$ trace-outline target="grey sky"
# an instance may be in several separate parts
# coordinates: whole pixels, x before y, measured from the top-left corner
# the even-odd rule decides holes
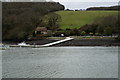
[[[85,9],[89,7],[100,7],[111,6],[118,5],[119,0],[46,0],[47,1],[52,1],[59,2],[64,5],[66,9]],[[36,1],[41,2],[46,1],[44,0],[0,0],[1,1],[18,1],[22,2],[23,1],[23,2],[30,1]]]
[[[67,10],[67,8],[70,9],[85,9],[89,7],[100,7],[111,6],[118,5],[119,0],[53,0],[59,2],[64,5]]]
[[[118,5],[118,2],[60,2],[65,6],[66,10],[67,8],[70,9],[85,9],[89,7],[99,7],[112,6]]]
[[[64,2],[119,2],[119,0],[54,0],[52,1]]]

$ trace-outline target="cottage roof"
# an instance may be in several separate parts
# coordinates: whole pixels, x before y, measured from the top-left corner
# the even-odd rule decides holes
[[[36,31],[47,31],[47,28],[45,27],[38,27],[37,26]]]

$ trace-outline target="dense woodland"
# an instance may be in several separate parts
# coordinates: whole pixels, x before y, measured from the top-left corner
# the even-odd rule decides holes
[[[119,24],[118,15],[109,15],[111,16],[102,17],[98,19],[97,19],[91,24],[87,24],[81,27],[80,30],[84,31],[88,34],[99,35],[109,35],[107,36],[112,35],[110,36],[118,34],[119,32],[118,28]]]
[[[99,34],[106,35],[119,34],[119,39],[120,37],[120,30],[119,32],[120,28],[119,25],[120,27],[119,22],[120,16],[119,12],[118,13],[117,15],[113,15],[105,17],[98,19],[95,20],[94,23],[89,25],[90,24],[87,24],[80,28],[80,29],[85,31],[88,32],[92,32],[92,34],[94,34],[101,35]],[[100,10],[109,11],[120,11],[120,7],[118,4],[118,6],[104,7],[92,7],[85,9],[88,11]]]
[[[3,9],[2,14],[3,14],[2,17],[2,30],[3,40],[23,40],[28,38],[35,29],[35,28],[39,26],[43,26],[43,21],[42,21],[44,16],[49,13],[61,10],[64,10],[64,6],[59,3],[55,2],[38,2],[40,3],[34,2],[3,2],[2,5],[2,11]],[[47,27],[49,27],[48,25]]]

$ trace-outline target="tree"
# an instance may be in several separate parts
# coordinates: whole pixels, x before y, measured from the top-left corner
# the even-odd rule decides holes
[[[85,36],[86,32],[84,31],[82,31],[81,34],[81,36]]]
[[[35,28],[39,26],[43,26],[45,24],[41,23],[43,22],[42,19],[46,14],[50,13],[55,11],[64,10],[64,6],[55,2],[44,2],[40,3],[30,2],[31,3],[27,2],[13,2],[9,3],[3,2],[2,5],[2,14],[3,12],[2,19],[2,35],[4,35],[2,39],[5,40],[16,40],[21,39],[19,40],[26,39],[27,39],[29,35],[31,35],[33,31],[34,29],[35,31]]]
[[[61,16],[57,14],[53,13],[52,13],[48,15],[46,15],[43,19],[43,23],[45,27],[46,25],[47,29],[54,31],[58,29],[59,27],[59,23],[61,20]]]
[[[97,32],[102,33],[100,34],[104,33],[104,31],[107,25],[108,26],[114,31],[112,31],[114,35],[115,34],[118,33],[118,28],[119,24],[118,26],[119,22],[118,17],[119,14],[113,14],[115,15],[110,15],[103,18],[103,17],[99,18],[93,22],[99,25],[98,26]]]
[[[104,34],[107,35],[112,35],[113,30],[112,29],[111,27],[106,27],[104,30]]]

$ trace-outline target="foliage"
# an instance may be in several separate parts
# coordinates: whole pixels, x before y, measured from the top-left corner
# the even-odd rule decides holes
[[[99,36],[101,35],[97,32],[96,31],[95,36]]]
[[[46,28],[53,31],[56,31],[59,27],[59,23],[61,20],[61,16],[58,16],[60,15],[53,13],[51,13],[47,15],[42,19],[43,26],[44,26],[48,27]]]
[[[92,7],[85,9],[88,10],[111,10],[118,11],[120,7],[120,6],[113,6],[109,7]]]
[[[81,27],[80,30],[82,30],[86,31],[87,34],[92,33],[94,34],[92,35],[101,35],[99,34],[103,35],[107,35],[118,34],[119,30],[118,32],[118,23],[119,25],[118,20],[118,15],[109,15],[111,16],[107,16],[103,18],[104,17],[99,18],[92,23],[94,24],[87,24]]]
[[[92,36],[94,34],[91,32],[88,34]]]
[[[85,36],[86,32],[84,31],[82,31],[81,34],[83,36]]]
[[[105,27],[104,32],[105,35],[112,35],[113,30],[112,29],[111,27]]]
[[[20,40],[27,39],[29,35],[33,34],[32,33],[35,29],[37,27],[40,25],[42,25],[42,20],[43,16],[47,14],[55,11],[64,10],[64,6],[58,3],[54,2],[38,2],[40,3],[32,2],[8,2],[10,3],[6,2],[3,2],[2,5],[3,14],[2,17],[3,21],[2,19],[2,30],[3,40]]]
[[[86,32],[86,34],[93,33],[91,34],[95,34],[98,26],[97,24],[87,24],[83,26],[79,29]]]
[[[118,40],[120,40],[120,33],[118,36]]]

